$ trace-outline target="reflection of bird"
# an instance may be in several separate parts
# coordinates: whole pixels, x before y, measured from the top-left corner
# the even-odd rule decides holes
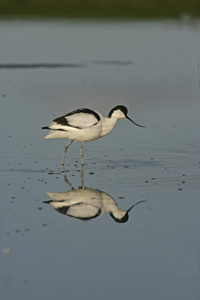
[[[127,210],[123,210],[118,207],[116,201],[108,194],[97,189],[87,188],[83,188],[73,189],[66,192],[47,192],[47,195],[53,200],[43,202],[49,204],[56,210],[60,213],[76,218],[83,220],[88,220],[102,216],[105,212],[109,212],[111,217],[118,223],[124,223],[128,221],[129,216],[128,214],[133,207],[140,203],[146,201],[140,201],[132,206]]]
[[[64,166],[65,155],[68,148],[70,144],[74,141],[81,142],[81,148],[80,153],[81,157],[82,165],[84,164],[83,159],[83,148],[84,142],[92,141],[100,138],[104,136],[113,130],[118,120],[122,118],[127,118],[136,125],[140,127],[145,127],[136,123],[127,116],[127,107],[119,105],[112,109],[109,113],[107,117],[103,117],[101,113],[86,108],[82,108],[69,113],[63,116],[54,119],[50,125],[42,128],[43,129],[48,129],[52,130],[44,138],[66,138],[70,140],[64,149],[62,163]]]

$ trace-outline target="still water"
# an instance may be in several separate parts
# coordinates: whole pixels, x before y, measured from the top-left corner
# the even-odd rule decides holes
[[[200,25],[199,21],[116,22],[0,21],[1,47],[0,55],[1,143],[1,254],[1,269],[0,273],[1,299],[91,299],[130,299],[178,300],[200,299],[200,233],[199,157],[200,59]],[[80,107],[89,107],[107,115],[111,108],[121,103],[128,107],[130,119],[148,127],[140,128],[125,120],[120,120],[112,133],[102,139],[85,144],[84,155],[85,165],[82,171],[79,153],[80,144],[73,143],[66,154],[66,171],[61,168],[62,153],[67,140],[44,140],[41,127],[47,125],[55,118]],[[127,212],[125,222],[119,224],[113,216],[122,212]]]

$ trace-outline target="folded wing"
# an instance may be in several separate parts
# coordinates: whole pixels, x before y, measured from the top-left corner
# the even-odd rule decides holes
[[[79,129],[82,129],[90,127],[96,125],[100,120],[100,116],[95,111],[88,109],[86,109],[82,108],[84,109],[79,109],[63,116],[57,118],[53,120],[53,122],[49,125],[49,129],[58,130],[65,130],[68,128],[66,127],[71,127]]]

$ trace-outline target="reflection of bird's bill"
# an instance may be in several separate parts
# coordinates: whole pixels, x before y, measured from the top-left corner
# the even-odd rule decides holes
[[[140,127],[147,127],[145,126],[139,125],[139,124],[135,122],[130,118],[127,116],[125,117],[137,126]]]
[[[127,210],[127,213],[131,211],[134,207],[140,203],[144,202],[148,202],[146,200],[142,200],[140,201],[139,201],[132,206]]]
[[[139,201],[132,206],[126,211],[121,211],[120,214],[121,212],[121,216],[118,211],[117,214],[118,212],[118,215],[114,214],[116,213],[110,212],[110,216],[118,223],[125,223],[127,222],[129,218],[129,214],[128,214],[134,207],[140,203],[144,202],[148,202],[146,200],[143,200]]]

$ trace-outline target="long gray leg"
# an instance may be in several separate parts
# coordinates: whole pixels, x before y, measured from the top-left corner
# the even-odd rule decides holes
[[[83,150],[84,142],[81,142],[81,146],[80,151],[81,161],[82,165],[84,165],[83,154]]]
[[[64,167],[64,163],[66,152],[68,148],[73,141],[72,139],[65,147],[64,150],[63,155],[62,164]]]

